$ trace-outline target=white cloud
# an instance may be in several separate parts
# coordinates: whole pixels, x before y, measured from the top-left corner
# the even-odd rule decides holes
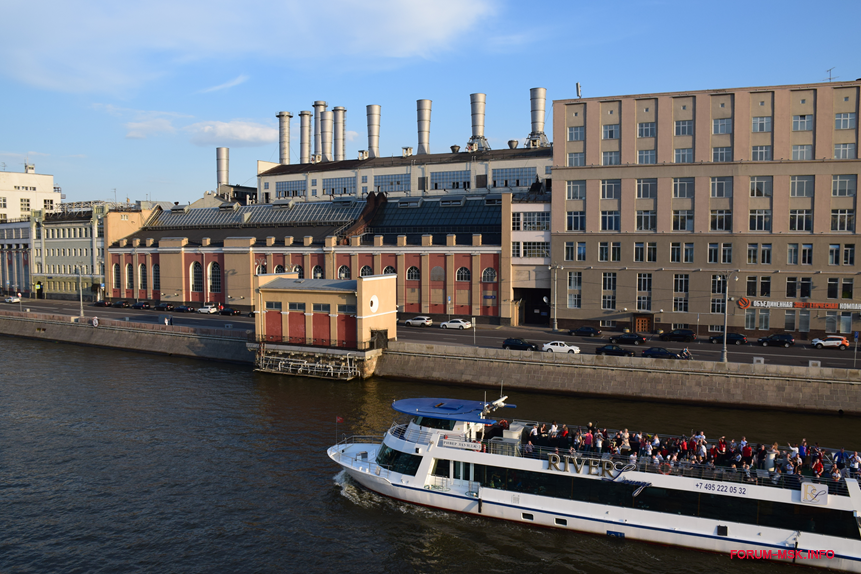
[[[357,131],[346,130],[345,133],[345,137],[346,141],[351,142],[357,139],[359,135]]]
[[[233,120],[229,122],[213,121],[198,122],[183,128],[191,134],[191,142],[200,146],[233,146],[237,147],[266,145],[278,140],[278,132],[276,128],[257,123],[239,120]]]
[[[165,133],[170,134],[176,131],[170,120],[163,118],[159,118],[138,122],[131,122],[124,124],[128,131],[125,137],[131,139],[146,139],[148,136],[161,134]]]
[[[124,108],[108,104],[94,103],[92,108],[118,118],[126,118],[134,120],[123,124],[127,131],[125,138],[133,139],[144,139],[154,135],[175,133],[176,129],[173,124],[174,119],[191,118],[191,116],[174,112],[168,112],[148,110],[140,110],[129,108]]]
[[[198,93],[208,93],[234,87],[247,81],[249,77],[243,74],[230,81],[223,84],[204,89]]]

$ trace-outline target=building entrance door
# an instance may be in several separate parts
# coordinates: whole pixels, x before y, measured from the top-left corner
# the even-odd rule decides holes
[[[640,333],[650,332],[652,330],[651,321],[651,317],[635,317],[635,332]]]

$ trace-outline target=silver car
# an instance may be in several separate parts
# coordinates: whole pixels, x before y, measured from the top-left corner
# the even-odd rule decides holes
[[[432,326],[433,322],[431,318],[427,316],[418,316],[404,321],[404,325],[425,327]]]

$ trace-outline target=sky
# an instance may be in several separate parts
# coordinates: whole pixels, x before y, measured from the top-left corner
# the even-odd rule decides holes
[[[4,0],[0,6],[4,25],[0,40],[0,170],[23,172],[25,160],[35,164],[37,173],[51,173],[68,201],[144,199],[187,203],[216,186],[215,147],[230,147],[230,183],[256,186],[256,160],[278,162],[278,111],[293,112],[291,162],[299,163],[299,111],[310,110],[315,99],[346,108],[347,160],[367,147],[365,105],[381,104],[380,155],[400,155],[402,146],[416,146],[416,99],[432,99],[431,152],[445,152],[453,144],[464,147],[471,134],[469,93],[487,93],[486,136],[492,148],[504,148],[508,139],[523,139],[531,132],[529,88],[547,88],[547,134],[552,138],[551,100],[576,98],[576,83],[581,83],[583,97],[821,82],[831,73],[839,81],[861,79],[861,64],[854,43],[861,1],[843,0],[815,3],[786,0],[695,2],[656,0],[607,2],[578,0],[534,2],[465,0],[331,0],[321,3],[293,0],[152,0],[140,3],[108,1]]]

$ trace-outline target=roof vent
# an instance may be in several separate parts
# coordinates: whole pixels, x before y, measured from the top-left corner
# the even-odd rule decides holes
[[[182,213],[188,213],[189,209],[189,205],[175,205],[175,206],[171,208],[171,213],[177,214]]]
[[[300,284],[304,282],[306,280],[302,279],[301,279],[294,280],[294,283],[298,283]]]
[[[369,158],[369,154],[368,150],[359,150],[358,155],[358,159],[361,160],[365,160]]]
[[[485,199],[485,205],[491,206],[492,205],[501,205],[502,201],[501,198],[489,198]]]
[[[239,209],[240,205],[238,202],[229,203],[231,202],[225,202],[220,205],[219,208],[220,211],[235,211]]]
[[[422,203],[422,198],[414,198],[412,199],[403,199],[398,202],[398,208],[418,208]]]
[[[293,199],[286,200],[282,199],[283,200],[276,200],[271,203],[272,207],[278,209],[293,209],[297,200]]]
[[[458,153],[460,149],[460,146],[458,145],[451,145],[450,148],[452,153]]]
[[[518,145],[518,140],[514,139],[508,141],[508,145],[510,149],[516,149]]]
[[[413,155],[413,148],[411,147],[402,147],[402,157],[409,157]]]
[[[465,197],[461,197],[456,199],[443,199],[439,201],[440,207],[456,207],[463,206],[465,202]]]
[[[241,214],[241,221],[242,223],[246,223],[251,219],[252,213],[250,212],[246,212]]]

